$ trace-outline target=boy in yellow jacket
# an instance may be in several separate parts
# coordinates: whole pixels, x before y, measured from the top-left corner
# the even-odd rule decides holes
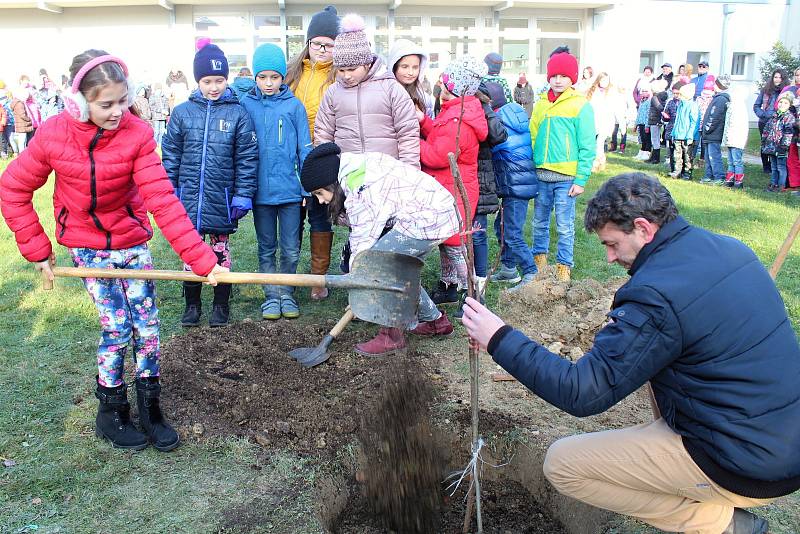
[[[569,281],[573,262],[575,203],[576,197],[582,193],[589,177],[595,156],[596,136],[593,109],[585,97],[576,92],[572,86],[578,79],[578,63],[567,47],[558,47],[551,55],[547,65],[547,74],[551,89],[537,101],[531,116],[530,127],[533,149],[533,157],[539,180],[539,191],[535,202],[532,251],[538,270],[546,265],[550,236],[550,212],[555,211],[556,227],[558,238],[556,263],[558,280]]]

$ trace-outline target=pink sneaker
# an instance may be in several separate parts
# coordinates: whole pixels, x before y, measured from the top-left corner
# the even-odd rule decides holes
[[[438,319],[419,323],[414,329],[410,331],[413,334],[425,336],[446,336],[452,334],[454,327],[448,319],[446,312],[442,311],[441,315]]]
[[[381,327],[377,335],[373,339],[356,345],[354,350],[359,354],[367,356],[379,356],[391,354],[406,347],[406,341],[405,336],[402,330],[398,328],[391,328]]]

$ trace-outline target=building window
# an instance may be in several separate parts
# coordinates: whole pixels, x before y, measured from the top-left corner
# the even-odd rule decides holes
[[[552,51],[561,46],[568,46],[572,54],[578,59],[580,65],[580,50],[581,40],[577,38],[572,39],[568,38],[538,38],[536,41],[537,61],[536,70],[537,74],[546,76],[547,69],[546,65]]]
[[[747,79],[752,78],[754,59],[754,54],[750,53],[744,53],[734,52],[732,56],[732,60],[730,72],[731,76],[741,77]]]
[[[286,16],[286,30],[294,30],[303,31],[303,16]]]
[[[692,65],[694,69],[694,72],[697,72],[697,65],[700,61],[704,61],[708,62],[709,58],[709,52],[703,51],[688,51],[687,54],[687,63]]]
[[[388,31],[388,17],[379,15],[375,17],[375,29],[378,31]]]
[[[645,66],[649,66],[653,68],[653,73],[657,75],[661,73],[659,66],[662,64],[661,59],[663,56],[663,52],[659,51],[641,51],[640,53],[639,72],[643,71]]]
[[[438,27],[447,28],[450,30],[463,30],[473,28],[475,27],[476,23],[474,18],[439,17],[431,17],[431,26],[435,28]]]
[[[538,31],[541,33],[578,33],[580,30],[580,22],[576,20],[546,19],[537,19],[536,22]]]
[[[287,56],[289,59],[293,58],[301,52],[305,46],[306,42],[305,35],[287,35]]]
[[[500,37],[500,48],[503,59],[503,64],[502,69],[517,72],[527,71],[528,67],[529,44],[529,40],[513,40]]]
[[[399,16],[401,17],[395,17],[395,30],[419,30],[421,26],[421,17]]]
[[[261,30],[267,28],[280,28],[280,16],[273,16],[255,15],[253,21],[254,19],[254,28],[257,30]],[[295,16],[290,18],[296,18]]]
[[[388,35],[376,35],[374,39],[375,53],[378,55],[384,55],[388,54],[389,50],[388,41]]]
[[[508,29],[528,29],[528,19],[520,18],[501,18],[499,24],[500,32]]]

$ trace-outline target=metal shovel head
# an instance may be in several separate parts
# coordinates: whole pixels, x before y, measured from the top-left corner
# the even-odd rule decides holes
[[[289,355],[300,363],[305,367],[313,367],[325,362],[330,358],[330,354],[327,350],[334,339],[329,333],[318,346],[311,348],[305,347],[295,349],[289,352]]]
[[[400,253],[370,249],[358,254],[353,260],[350,277],[378,282],[389,282],[394,286],[399,286],[403,288],[402,292],[373,289],[349,289],[349,304],[355,316],[362,320],[389,327],[403,328],[414,322],[417,314],[420,289],[420,275],[424,263],[417,257]]]

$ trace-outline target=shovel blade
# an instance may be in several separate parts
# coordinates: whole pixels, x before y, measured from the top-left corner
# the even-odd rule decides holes
[[[349,289],[349,304],[355,316],[362,320],[389,327],[404,328],[416,320],[420,290],[420,274],[424,263],[419,258],[405,254],[371,249],[359,254],[354,258],[350,276],[354,278],[382,282],[390,281],[392,285],[402,287],[402,292],[361,288]]]

